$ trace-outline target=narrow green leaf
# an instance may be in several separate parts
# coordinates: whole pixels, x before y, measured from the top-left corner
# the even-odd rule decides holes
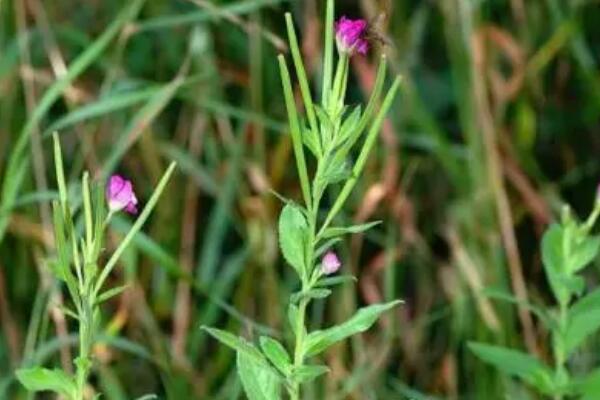
[[[570,290],[566,284],[565,274],[566,262],[566,258],[563,250],[564,230],[559,224],[552,224],[548,230],[544,234],[542,240],[542,259],[548,281],[556,299],[561,303],[567,304],[571,296]]]
[[[96,301],[96,305],[98,305],[120,294],[126,290],[132,285],[129,284],[123,284],[125,285],[118,286],[110,289],[104,292],[99,295]]]
[[[316,289],[311,289],[306,291],[302,291],[295,293],[289,298],[292,303],[298,303],[301,299],[305,298],[318,299],[327,298],[332,292],[328,289],[318,288]]]
[[[365,232],[375,226],[379,225],[382,221],[373,221],[373,222],[345,227],[335,227],[327,228],[323,233],[321,239],[328,239],[347,234],[353,234]]]
[[[257,362],[254,358],[250,357],[247,353],[238,351],[237,356],[237,369],[245,392],[249,400],[280,400],[281,384],[281,380],[274,370],[264,363]]]
[[[351,318],[342,324],[324,330],[320,330],[310,333],[306,339],[305,346],[305,355],[308,357],[316,355],[320,353],[332,345],[353,335],[368,330],[374,324],[381,314],[401,303],[403,301],[397,300],[383,304],[377,304],[362,308]]]
[[[284,57],[281,55],[278,57],[286,107],[287,110],[293,147],[304,200],[306,205],[311,206],[310,186],[308,176],[301,135],[302,134],[295,104],[291,80],[287,66]]]
[[[352,111],[344,120],[341,126],[338,138],[336,145],[340,145],[348,140],[352,137],[352,133],[358,129],[359,120],[361,116],[362,107],[358,104]]]
[[[305,251],[308,232],[308,224],[304,215],[298,207],[292,204],[287,204],[282,211],[279,220],[279,242],[282,253],[287,262],[296,270],[300,277],[304,277],[306,273]]]
[[[314,258],[315,260],[319,258],[328,250],[334,246],[334,245],[342,240],[340,237],[336,237],[328,240],[324,243],[318,247],[314,254]]]
[[[291,360],[289,355],[281,343],[274,339],[266,336],[261,336],[259,340],[260,346],[262,350],[265,355],[282,374],[286,375],[289,373],[291,365]]]
[[[553,389],[553,372],[545,365],[531,355],[507,348],[479,343],[472,342],[467,345],[479,358],[488,363],[493,365],[501,371],[506,374],[518,377],[545,393],[552,393]]]
[[[47,391],[55,392],[65,396],[69,399],[74,399],[76,391],[75,381],[63,371],[57,369],[51,370],[44,368],[36,367],[34,368],[17,370],[16,373],[17,378],[26,389],[32,392]]]
[[[315,116],[313,102],[307,77],[294,28],[291,13],[286,13],[285,16],[288,35],[292,57],[295,67],[306,112],[311,130],[318,137],[318,128],[317,121]],[[316,149],[317,154],[322,154],[320,141],[317,138]]]
[[[329,212],[322,226],[322,230],[326,229],[340,210],[350,194],[366,163],[369,154],[374,144],[388,111],[392,104],[400,85],[401,79],[397,77],[389,90],[379,111],[372,124],[352,171],[352,175],[345,184]],[[319,232],[319,236],[323,232]]]
[[[321,278],[315,285],[317,287],[330,287],[352,282],[353,283],[357,282],[357,278],[351,275],[341,275],[337,276]]]
[[[600,327],[600,289],[596,289],[578,301],[569,309],[567,326],[564,335],[565,352],[568,355],[581,345],[584,340],[590,335],[596,332]]]
[[[294,368],[291,379],[299,383],[305,383],[311,381],[320,376],[326,373],[330,372],[330,370],[327,366],[317,365],[305,365]]]
[[[332,81],[333,77],[334,37],[335,0],[327,0],[326,7],[326,18],[324,31],[325,31],[323,76],[322,87],[322,105],[324,106],[328,104]]]
[[[597,257],[600,247],[600,236],[586,236],[580,241],[582,242],[576,244],[571,251],[571,255],[569,258],[569,263],[568,267],[569,271],[574,273],[579,271],[590,263]]]
[[[289,325],[294,335],[297,335],[296,328],[296,322],[298,319],[298,313],[299,311],[297,306],[293,303],[293,302],[289,304],[287,316]]]
[[[244,339],[224,330],[203,326],[201,328],[217,340],[241,354],[245,355],[259,363],[267,364],[265,359],[260,351],[255,346]]]

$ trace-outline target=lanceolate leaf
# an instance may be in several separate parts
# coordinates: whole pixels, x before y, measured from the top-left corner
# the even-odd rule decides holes
[[[242,354],[253,360],[257,363],[268,365],[262,354],[260,352],[255,346],[244,339],[228,332],[219,329],[206,327],[201,327],[209,334],[222,343],[235,350],[240,354]]]
[[[260,339],[260,346],[263,352],[266,356],[273,364],[277,369],[285,375],[287,375],[291,366],[291,361],[290,357],[285,349],[281,343],[274,339],[263,335]]]
[[[339,236],[346,234],[357,233],[361,233],[368,230],[377,225],[381,223],[381,221],[373,221],[373,222],[345,227],[334,227],[326,229],[322,235],[322,239],[327,239]]]
[[[37,368],[23,369],[16,371],[17,378],[26,389],[32,392],[46,391],[50,391],[58,393],[70,399],[74,399],[76,388],[75,383],[71,377],[61,370],[56,369],[52,370],[36,367]]]
[[[267,365],[256,361],[254,358],[250,357],[244,352],[237,352],[237,367],[238,373],[248,400],[280,400],[281,380],[274,370]]]
[[[319,365],[305,365],[294,369],[293,375],[293,379],[299,383],[303,383],[308,382],[324,374],[329,372],[329,368],[325,366]]]
[[[563,250],[563,240],[564,230],[559,224],[553,224],[546,232],[542,239],[542,257],[546,275],[556,299],[560,302],[567,303],[570,296],[570,292],[568,288],[565,284],[565,257]]]
[[[336,276],[323,278],[318,281],[315,286],[318,287],[330,287],[346,283],[353,283],[357,281],[357,278],[351,275],[339,275],[341,276]]]
[[[301,299],[305,298],[320,299],[328,297],[332,293],[331,290],[322,288],[318,288],[312,289],[306,291],[302,291],[295,293],[289,298],[292,303],[298,303]]]
[[[308,227],[306,219],[299,207],[288,203],[282,210],[279,220],[279,241],[282,253],[287,262],[297,271],[300,276],[304,276],[306,263],[305,262],[305,252]]]
[[[589,237],[585,237],[581,242],[576,244],[572,250],[572,254],[569,258],[569,271],[577,272],[589,264],[598,254],[600,247],[600,236],[591,236]]]
[[[353,335],[368,330],[376,321],[382,313],[401,303],[400,299],[386,304],[378,304],[362,308],[351,318],[340,325],[323,330],[314,331],[308,335],[305,346],[305,353],[307,357],[313,356],[320,353],[332,345]]]
[[[597,289],[584,297],[574,304],[569,311],[567,327],[564,336],[565,351],[568,355],[573,351],[590,335],[597,331],[600,327],[600,289]]]
[[[553,389],[553,372],[546,366],[537,359],[525,353],[507,348],[479,343],[471,343],[467,346],[482,360],[493,365],[498,369],[506,374],[519,377],[539,390],[545,393],[552,393]]]

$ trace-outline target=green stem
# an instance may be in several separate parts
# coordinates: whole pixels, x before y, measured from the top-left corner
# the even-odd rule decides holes
[[[564,332],[567,324],[568,312],[568,303],[561,301],[559,303],[559,315],[558,328],[553,342],[555,363],[555,381],[560,387],[568,377],[568,373],[565,367],[566,360],[566,356],[564,348]],[[563,397],[562,393],[558,393],[554,396],[554,400],[562,400]]]
[[[77,390],[75,400],[84,400],[84,395],[88,377],[91,369],[91,360],[90,358],[94,340],[93,301],[95,301],[88,296],[82,295],[86,304],[83,305],[79,323],[79,355],[76,361],[76,384]]]
[[[302,278],[302,292],[309,291],[314,283],[311,277],[312,275],[313,261],[315,250],[315,241],[318,219],[318,213],[321,195],[313,192],[312,203],[306,205],[309,212],[309,240],[307,241],[306,250],[307,269]],[[310,298],[305,297],[300,300],[297,316],[295,323],[295,329],[296,338],[295,342],[293,368],[296,369],[303,366],[304,360],[304,345],[306,317],[307,308],[310,302]],[[292,400],[300,400],[300,382],[293,381],[289,392]],[[318,181],[321,171],[321,163],[318,161],[317,170],[313,180]]]
[[[304,343],[303,342],[305,337],[304,332],[306,313],[307,307],[309,302],[309,298],[303,298],[300,302],[299,307],[295,330],[296,332],[296,338],[294,354],[294,369],[302,366],[304,361],[304,357],[303,350]],[[300,387],[299,383],[295,381],[292,387],[291,398],[294,400],[298,400],[300,397]]]

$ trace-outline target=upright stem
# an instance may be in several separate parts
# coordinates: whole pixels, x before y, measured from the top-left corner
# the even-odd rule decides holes
[[[315,251],[315,241],[318,219],[318,212],[321,196],[313,191],[312,196],[312,204],[307,204],[308,213],[309,235],[306,250],[307,269],[302,280],[302,291],[305,292],[311,289],[312,282],[311,278]],[[293,364],[294,370],[304,365],[304,345],[306,317],[307,308],[310,302],[310,297],[303,297],[300,301],[294,330],[296,335]],[[292,400],[299,400],[301,395],[299,382],[293,380],[290,392],[290,396]],[[314,179],[316,181],[319,177],[321,169],[321,164],[319,161]]]
[[[76,377],[77,391],[75,400],[84,400],[84,395],[88,377],[91,367],[91,359],[90,359],[94,338],[94,311],[93,309],[95,300],[88,296],[82,295],[84,304],[81,306],[82,311],[79,317],[79,345],[80,343],[79,355],[76,361],[76,366],[77,370]]]
[[[308,298],[303,298],[300,302],[298,312],[298,316],[296,321],[296,325],[295,329],[296,333],[296,338],[294,354],[294,369],[302,366],[304,359],[303,349],[304,333],[306,311],[309,300]],[[292,400],[300,400],[300,386],[298,382],[294,381],[291,393],[290,393]]]
[[[567,323],[568,313],[568,305],[561,301],[559,305],[559,323],[557,336],[554,340],[555,373],[555,379],[560,382],[564,379],[567,373],[565,367],[566,357],[564,349],[564,343],[563,334]],[[564,396],[560,393],[555,395],[554,396],[554,400],[562,400]]]

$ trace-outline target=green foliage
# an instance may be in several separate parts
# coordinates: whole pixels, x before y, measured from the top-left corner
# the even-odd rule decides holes
[[[341,324],[324,330],[318,330],[309,334],[306,340],[304,351],[307,356],[315,356],[334,344],[349,337],[367,330],[377,321],[381,314],[402,302],[397,300],[389,303],[373,305],[359,309],[353,317]]]
[[[77,392],[77,388],[75,382],[72,377],[71,377],[61,370],[56,369],[52,370],[38,367],[33,368],[16,370],[16,373],[17,378],[26,389],[32,392],[51,391],[60,394],[70,399],[74,399]]]
[[[249,356],[244,352],[237,352],[237,367],[240,378],[246,394],[249,400],[280,400],[281,380],[271,368],[263,363],[257,362],[255,358]]]
[[[504,373],[521,378],[545,394],[551,394],[558,390],[554,387],[553,378],[553,371],[541,362],[532,356],[522,352],[506,348],[478,343],[469,343],[469,348],[480,358],[484,361],[493,365]]]
[[[282,253],[287,262],[295,269],[299,276],[303,277],[306,276],[308,268],[305,257],[306,246],[309,239],[308,232],[308,224],[304,215],[298,206],[287,204],[282,211],[279,220],[279,242]]]
[[[598,331],[600,327],[600,289],[597,289],[586,295],[573,304],[569,309],[564,334],[564,345],[567,356],[579,347],[588,336]]]
[[[596,289],[572,303],[572,298],[581,296],[585,287],[585,280],[578,273],[597,257],[600,243],[597,236],[591,235],[590,231],[600,214],[600,201],[596,201],[594,210],[583,224],[573,219],[568,207],[564,208],[561,224],[553,223],[543,235],[541,247],[545,273],[559,307],[558,314],[549,315],[544,311],[536,311],[551,332],[555,365],[553,370],[532,356],[515,350],[478,343],[470,343],[469,348],[482,360],[493,365],[504,373],[518,377],[533,386],[541,393],[559,395],[575,393],[594,393],[595,384],[594,372],[587,378],[575,378],[570,375],[566,365],[569,357],[584,343],[585,339],[600,330],[600,290]]]
[[[264,354],[279,371],[284,375],[288,375],[290,371],[291,366],[291,360],[289,355],[281,343],[272,338],[264,336],[260,336],[260,346]]]

